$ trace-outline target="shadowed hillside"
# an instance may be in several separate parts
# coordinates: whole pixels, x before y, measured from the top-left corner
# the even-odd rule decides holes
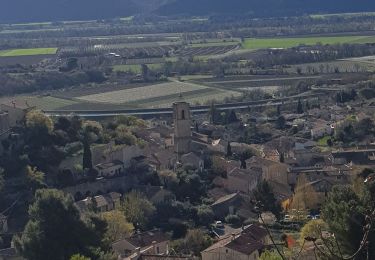
[[[221,14],[221,13],[230,14],[234,13],[239,14],[250,14],[257,17],[298,15],[312,13],[321,13],[375,11],[375,1],[371,0],[260,0],[163,0],[32,0],[2,0],[0,11],[0,22],[22,22],[45,21],[70,20],[81,20],[123,17],[145,12],[155,12],[156,14],[172,16],[181,14],[194,15]]]

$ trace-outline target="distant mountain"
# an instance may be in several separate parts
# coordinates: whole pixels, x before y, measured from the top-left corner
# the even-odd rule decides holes
[[[260,17],[275,16],[298,15],[309,13],[323,13],[346,12],[375,11],[375,0],[0,0],[0,22],[24,22],[47,21],[70,20],[84,20],[123,17],[140,13],[144,13],[153,12],[157,14],[170,16],[182,14],[193,15],[224,14],[250,14]]]
[[[217,14],[223,13],[224,14],[252,14],[258,17],[294,15],[298,15],[310,13],[319,13],[350,12],[375,11],[375,0],[176,0],[168,4],[164,5],[157,10],[158,13],[165,15],[187,14],[192,15]]]

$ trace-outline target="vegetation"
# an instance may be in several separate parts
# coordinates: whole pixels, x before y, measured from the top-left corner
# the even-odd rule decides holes
[[[86,223],[80,219],[79,213],[75,207],[71,198],[65,196],[62,192],[55,190],[38,190],[35,195],[35,202],[31,205],[29,210],[30,218],[21,237],[15,240],[17,249],[23,257],[31,260],[50,259],[60,259],[62,260],[69,259],[75,254],[82,253],[93,258],[97,257],[96,249],[100,249],[103,245],[101,241],[101,235],[98,229],[104,228],[97,225],[104,225],[95,219],[87,220],[92,223]],[[63,243],[64,247],[60,247]]]
[[[246,39],[243,45],[245,49],[254,49],[277,48],[288,48],[295,47],[301,45],[314,45],[321,44],[325,45],[328,44],[332,45],[337,44],[365,43],[375,43],[375,38],[371,36],[337,36],[335,37],[331,36],[328,37],[314,37],[292,38],[265,38],[261,39],[257,38],[252,38]]]
[[[0,51],[0,57],[12,57],[17,56],[36,55],[41,55],[54,54],[57,52],[57,48],[35,48],[31,49],[20,49],[6,50]]]

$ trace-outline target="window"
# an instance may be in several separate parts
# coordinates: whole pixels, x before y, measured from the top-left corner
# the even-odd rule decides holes
[[[181,116],[182,120],[185,120],[185,110],[182,110]]]

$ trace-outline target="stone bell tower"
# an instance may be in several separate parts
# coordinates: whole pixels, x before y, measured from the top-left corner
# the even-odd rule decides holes
[[[191,121],[190,108],[189,103],[185,102],[177,102],[173,104],[173,111],[174,133],[174,144],[175,152],[180,155],[185,154],[190,152],[190,147],[192,135],[191,128]]]

